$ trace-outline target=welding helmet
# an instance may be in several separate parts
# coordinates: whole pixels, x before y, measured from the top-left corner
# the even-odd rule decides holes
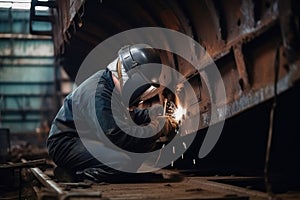
[[[122,99],[124,103],[130,106],[134,105],[139,101],[142,94],[152,86],[157,87],[158,89],[159,83],[159,79],[161,72],[161,61],[160,56],[157,50],[146,44],[135,44],[133,45],[128,45],[121,48],[118,53],[119,59],[127,74],[129,78],[123,85],[122,94]]]

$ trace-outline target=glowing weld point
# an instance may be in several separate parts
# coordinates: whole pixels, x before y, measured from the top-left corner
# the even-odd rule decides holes
[[[183,159],[183,153],[181,156],[181,159]]]
[[[193,159],[193,163],[195,166],[196,162],[195,159]]]
[[[173,154],[175,154],[175,146],[173,146]]]

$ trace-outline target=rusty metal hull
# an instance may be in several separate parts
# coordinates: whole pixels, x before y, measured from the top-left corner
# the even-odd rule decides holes
[[[299,42],[300,38],[299,21],[299,2],[295,0],[265,0],[261,1],[251,0],[217,1],[191,0],[183,1],[161,0],[153,2],[149,0],[143,1],[123,1],[119,0],[107,1],[92,1],[72,0],[66,1],[58,0],[56,10],[53,14],[56,21],[53,28],[56,54],[63,57],[62,64],[67,72],[74,80],[81,63],[85,57],[95,46],[111,36],[126,30],[141,27],[162,27],[178,31],[189,36],[202,45],[215,62],[221,74],[224,83],[227,98],[226,102],[215,100],[211,101],[207,87],[211,87],[201,79],[194,87],[200,98],[199,103],[201,114],[200,126],[205,129],[209,124],[219,122],[219,117],[211,123],[210,105],[214,103],[219,106],[218,115],[227,118],[231,117],[269,99],[274,97],[275,63],[278,62],[278,81],[276,82],[279,94],[289,89],[300,78],[299,61]],[[188,63],[177,55],[167,56],[168,63],[189,79],[195,73],[195,69],[190,67]],[[191,47],[191,54],[197,57],[199,52]],[[169,41],[164,45],[168,45],[175,41]]]

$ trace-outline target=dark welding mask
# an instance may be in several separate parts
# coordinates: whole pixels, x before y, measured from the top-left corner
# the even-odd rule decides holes
[[[125,105],[131,106],[135,104],[140,101],[141,95],[152,86],[157,87],[159,86],[159,79],[161,72],[162,67],[161,64],[161,60],[158,51],[150,46],[145,44],[137,44],[133,45],[128,45],[121,48],[118,53],[121,63],[125,70],[129,78],[123,85],[122,94],[122,99]]]

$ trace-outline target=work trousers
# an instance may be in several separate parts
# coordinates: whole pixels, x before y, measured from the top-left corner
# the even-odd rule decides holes
[[[132,161],[130,157],[123,153],[114,150],[107,147],[103,144],[99,142],[91,140],[85,140],[85,145],[88,145],[89,149],[92,149],[93,155],[88,151],[81,141],[80,137],[76,136],[72,133],[73,134],[66,134],[59,136],[53,137],[48,139],[47,144],[48,152],[50,157],[52,158],[56,165],[62,168],[73,171],[73,172],[82,171],[87,168],[100,168],[110,173],[119,173],[118,169],[122,170],[122,166],[125,166],[129,164],[132,165]],[[98,160],[97,157],[102,158],[99,160],[104,160],[110,163],[103,163]],[[136,168],[137,170],[140,164],[136,164]],[[108,166],[116,166],[112,168]]]

